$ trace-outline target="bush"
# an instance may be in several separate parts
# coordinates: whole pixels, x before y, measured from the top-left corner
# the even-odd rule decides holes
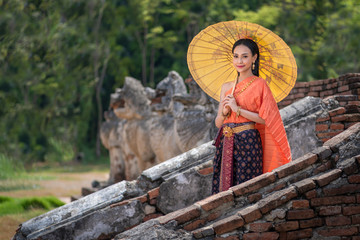
[[[2,196],[0,196],[0,216],[11,214],[17,214],[36,209],[39,209],[50,210],[61,206],[65,204],[64,203],[55,197],[49,196],[51,197],[36,197],[18,198],[14,198]]]
[[[5,155],[0,153],[0,180],[9,179],[15,178],[21,174],[22,174],[26,171],[25,170],[23,166],[22,163],[18,163],[13,160],[13,159],[8,157]]]

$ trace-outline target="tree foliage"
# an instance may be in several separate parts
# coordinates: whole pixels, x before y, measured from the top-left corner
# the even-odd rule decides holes
[[[71,145],[73,156],[87,148],[100,149],[98,138],[98,131],[102,118],[102,113],[108,104],[109,95],[117,87],[121,87],[125,76],[129,75],[141,80],[144,85],[153,87],[172,70],[177,70],[184,78],[189,75],[186,63],[186,54],[189,43],[196,34],[207,26],[220,21],[241,20],[258,23],[270,29],[281,36],[293,50],[299,68],[298,81],[307,81],[337,76],[345,72],[358,72],[360,49],[357,44],[360,33],[360,2],[356,0],[335,1],[331,0],[258,0],[254,1],[206,0],[66,0],[59,1],[44,0],[0,0],[0,151],[24,162],[45,161],[59,153],[59,146]],[[67,153],[66,158],[72,157]]]

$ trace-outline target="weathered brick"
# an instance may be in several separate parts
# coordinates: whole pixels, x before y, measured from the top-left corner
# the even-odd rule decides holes
[[[201,210],[195,205],[191,205],[191,206],[184,208],[168,214],[164,216],[158,218],[159,222],[162,224],[164,224],[168,222],[173,220],[177,221],[178,224],[182,224],[189,221],[194,219],[200,216],[201,214]]]
[[[330,125],[330,129],[333,130],[344,130],[344,124],[338,123],[334,123]]]
[[[343,86],[338,87],[338,92],[342,92],[347,91],[349,90],[349,86],[347,85]]]
[[[292,208],[295,209],[304,209],[309,208],[309,201],[307,200],[293,200],[292,203]]]
[[[314,198],[310,200],[310,205],[315,207],[320,206],[336,205],[341,204],[347,204],[356,203],[356,201],[355,196],[335,196],[331,197],[326,197],[318,198]]]
[[[239,240],[241,239],[237,236],[233,236],[235,235],[231,236],[223,237],[217,237],[213,239],[215,240]]]
[[[238,185],[231,188],[229,189],[233,190],[235,196],[241,196],[250,192],[252,192],[269,185],[270,184],[276,181],[276,175],[272,172],[267,172],[257,177],[247,181],[243,183]]]
[[[206,211],[209,211],[218,207],[226,203],[233,203],[234,199],[234,196],[232,191],[230,190],[226,190],[228,191],[221,192],[217,194],[211,196],[203,200],[197,202],[196,204],[198,204],[203,209]]]
[[[351,221],[353,225],[358,224],[360,224],[360,215],[354,215],[352,216],[351,217]]]
[[[281,182],[276,184],[271,188],[270,188],[265,192],[266,194],[276,191],[278,191],[286,187],[286,183],[285,182]]]
[[[297,197],[297,193],[295,187],[293,186],[286,189],[276,192],[265,198],[261,200],[257,203],[262,214],[264,214],[272,210],[294,198]]]
[[[262,217],[262,215],[257,204],[250,206],[243,209],[237,212],[244,219],[246,223],[252,222]]]
[[[203,237],[213,236],[215,234],[214,229],[210,226],[206,227],[205,227],[195,230],[192,232],[194,238],[195,237],[196,239],[205,238]]]
[[[310,228],[308,229],[299,230],[295,231],[287,232],[287,238],[285,239],[290,240],[301,239],[308,238],[312,237],[313,233],[312,234],[312,229]]]
[[[216,222],[213,224],[213,228],[216,234],[221,234],[229,232],[244,225],[244,221],[243,218],[237,215],[233,215],[231,216]]]
[[[150,200],[158,197],[159,193],[160,187],[156,187],[158,188],[153,189],[148,192],[148,195]]]
[[[321,146],[323,147],[319,147],[312,151],[312,153],[316,154],[318,156],[319,160],[323,160],[326,159],[331,156],[332,152],[330,148],[331,147],[325,146]]]
[[[360,203],[360,194],[357,194],[356,197],[356,202],[359,203]]]
[[[360,114],[356,113],[354,114],[346,114],[347,119],[346,120],[346,121],[351,122],[359,122],[360,120]]]
[[[249,226],[250,232],[264,232],[269,231],[272,227],[272,223],[270,222],[258,222],[256,223],[250,223]]]
[[[338,166],[337,167],[345,172],[348,176],[354,174],[352,173],[356,173],[358,171],[357,162],[355,159],[356,158],[351,158],[347,159],[338,164]]]
[[[327,161],[322,164],[316,168],[313,172],[314,175],[317,175],[318,174],[329,170],[332,169],[333,163],[332,165],[332,161],[328,160],[330,161]]]
[[[301,210],[289,210],[287,213],[287,219],[291,220],[304,219],[309,219],[315,217],[315,214],[313,209],[305,209]]]
[[[343,107],[339,107],[335,109],[329,111],[329,115],[332,117],[337,115],[344,114],[346,111],[347,110]]]
[[[325,216],[336,215],[340,214],[342,210],[341,206],[324,206],[319,208],[319,215],[321,216]]]
[[[343,214],[346,215],[351,215],[360,214],[360,206],[344,206],[343,209]]]
[[[350,225],[351,223],[351,219],[349,217],[341,216],[331,216],[333,217],[329,217],[325,218],[325,222],[327,226],[341,226]]]
[[[329,129],[329,126],[326,124],[316,124],[315,131],[324,131]]]
[[[213,167],[207,167],[209,168],[205,168],[198,170],[198,173],[201,175],[208,175],[213,173]]]
[[[255,193],[248,196],[249,203],[253,203],[258,201],[262,198],[262,194],[260,193]]]
[[[279,238],[279,234],[275,232],[264,232],[262,233],[245,233],[243,236],[243,240],[258,240],[262,239],[271,240],[277,240]]]
[[[183,229],[187,231],[192,231],[199,228],[200,227],[204,226],[206,222],[206,220],[204,219],[200,219],[196,220],[184,226]]]
[[[220,210],[218,211],[212,212],[211,214],[206,217],[206,221],[209,222],[214,220],[218,218],[222,215],[222,211]]]
[[[285,232],[299,229],[299,222],[297,221],[285,221],[287,222],[283,222],[275,224],[275,230],[279,232]]]
[[[360,184],[348,184],[340,187],[330,188],[323,189],[323,192],[325,196],[331,196],[342,195],[350,193],[360,192]]]
[[[312,199],[317,197],[317,193],[315,189],[310,191],[309,191],[305,193],[305,197],[308,199]]]
[[[138,200],[142,203],[144,203],[148,201],[147,194],[143,194],[145,195],[140,196],[134,199],[137,200]]]
[[[311,219],[305,220],[300,220],[299,225],[300,223],[300,228],[311,228],[323,226],[323,220],[320,218],[315,218]]]
[[[143,218],[143,222],[149,221],[149,220],[157,218],[163,216],[163,214],[159,213],[156,213],[148,215]]]
[[[348,177],[348,182],[352,184],[359,183],[360,183],[360,174],[356,174],[358,175],[352,175]]]
[[[343,144],[343,143],[353,135],[360,131],[360,122],[352,126],[345,131],[338,135],[334,137],[325,143],[324,146],[328,146],[333,150],[331,151],[336,152],[338,151],[338,147]]]
[[[321,175],[313,178],[313,179],[320,187],[324,186],[337,179],[341,176],[342,172],[340,169],[335,169],[331,171]]]
[[[324,115],[326,116],[321,116],[315,120],[317,121],[315,122],[322,122],[329,121],[330,120],[330,116],[328,115]]]
[[[331,117],[331,121],[334,122],[342,122],[348,119],[348,116],[344,115],[336,115],[338,116]]]
[[[328,229],[319,230],[318,233],[319,235],[327,237],[336,236],[351,236],[359,233],[359,231],[357,227],[353,226],[349,226],[350,227],[326,228]]]
[[[317,155],[312,153],[309,153],[289,163],[279,167],[273,171],[278,175],[279,178],[283,178],[289,175],[299,171],[308,167],[315,163],[318,159]]]
[[[315,182],[311,179],[307,178],[308,179],[305,179],[301,181],[294,183],[295,186],[300,194],[302,194],[311,190],[315,188],[316,186]]]

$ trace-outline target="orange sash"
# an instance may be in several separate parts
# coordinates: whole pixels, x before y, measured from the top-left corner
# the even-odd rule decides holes
[[[238,94],[244,86],[249,83],[253,77],[249,77],[236,85],[234,94],[237,104],[243,108],[249,111],[258,113],[261,118],[265,120],[265,125],[256,123],[255,127],[260,132],[263,150],[263,173],[269,172],[278,167],[291,161],[291,152],[284,127],[277,104],[265,80],[259,77],[248,86],[246,90]],[[252,121],[241,116],[237,117],[233,111],[228,118],[224,120],[224,123],[238,123],[249,122]],[[232,89],[226,92],[226,96],[231,93]]]

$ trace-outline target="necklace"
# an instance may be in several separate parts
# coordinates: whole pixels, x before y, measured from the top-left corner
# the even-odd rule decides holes
[[[251,79],[252,80],[248,82],[239,92],[235,93],[234,94],[234,98],[236,93],[237,96],[238,95],[240,94],[248,88],[257,77],[255,76]]]

